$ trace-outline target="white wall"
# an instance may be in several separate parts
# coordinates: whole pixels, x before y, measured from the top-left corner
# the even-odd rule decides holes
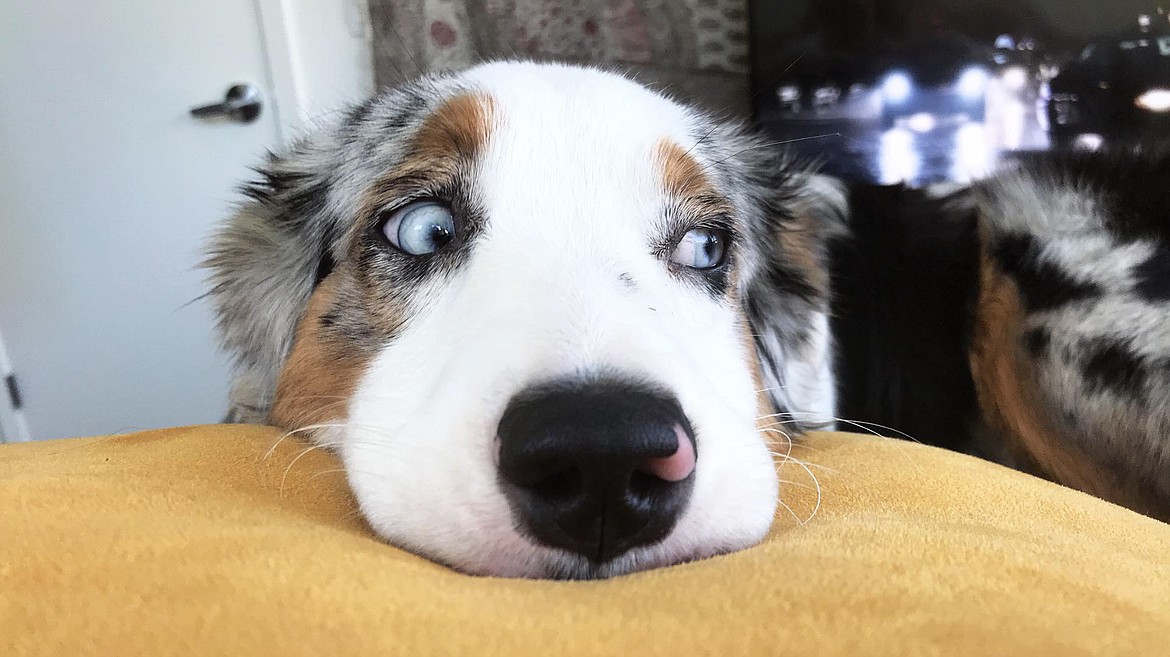
[[[239,198],[233,187],[250,175],[246,167],[259,162],[265,148],[278,148],[326,109],[367,96],[374,88],[366,0],[220,0],[191,6],[152,0],[82,3],[71,0],[0,0],[0,185],[0,319],[25,397],[25,414],[12,410],[5,391],[0,390],[0,433],[9,440],[21,438],[24,414],[40,439],[217,420],[226,406],[226,364],[216,348],[207,302],[187,304],[206,289],[196,265],[205,236]],[[193,121],[186,108],[220,99],[227,83],[251,81],[271,90],[261,120],[248,125]]]

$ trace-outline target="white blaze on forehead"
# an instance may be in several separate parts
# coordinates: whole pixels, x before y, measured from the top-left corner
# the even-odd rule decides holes
[[[484,92],[507,109],[509,117],[522,122],[519,127],[525,134],[573,145],[591,141],[597,147],[612,147],[618,144],[626,145],[631,153],[642,147],[652,147],[659,138],[669,137],[688,148],[694,143],[689,131],[692,119],[687,109],[671,100],[628,79],[598,70],[555,65],[496,63],[473,68],[462,76],[469,84]]]
[[[685,109],[662,96],[621,77],[593,70],[551,66],[497,64],[473,69],[466,76],[493,99],[499,113],[482,160],[485,175],[480,182],[488,205],[497,211],[492,218],[493,228],[504,230],[517,223],[509,220],[522,213],[524,221],[519,227],[526,231],[547,229],[570,241],[607,235],[607,231],[650,228],[630,221],[630,215],[661,212],[662,172],[656,151],[665,139],[689,149],[694,143],[691,133],[692,119]],[[528,223],[528,216],[558,213],[580,207],[587,220],[566,225],[550,222]]]

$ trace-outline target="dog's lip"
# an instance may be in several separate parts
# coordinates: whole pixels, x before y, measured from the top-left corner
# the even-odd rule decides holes
[[[669,483],[676,483],[684,481],[694,472],[697,461],[694,447],[691,440],[683,428],[676,424],[674,428],[678,443],[678,447],[674,454],[666,457],[649,458],[639,465],[638,470],[654,476]]]

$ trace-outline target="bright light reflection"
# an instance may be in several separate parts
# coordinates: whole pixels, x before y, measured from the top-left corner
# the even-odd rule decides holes
[[[1004,70],[1001,75],[1004,86],[1011,91],[1020,92],[1024,90],[1027,84],[1028,76],[1026,69],[1021,66],[1013,66]]]
[[[934,115],[925,112],[915,114],[907,120],[907,126],[912,130],[919,133],[926,133],[931,131],[936,127],[938,122]]]
[[[1160,88],[1154,88],[1146,92],[1137,98],[1135,103],[1139,108],[1154,112],[1162,113],[1170,111],[1170,89]]]
[[[1020,150],[1023,145],[1027,125],[1028,109],[1024,103],[1014,99],[1004,100],[1001,110],[1000,125],[1001,132],[1002,148],[1009,151]]]
[[[968,123],[960,127],[955,137],[953,179],[958,182],[969,182],[983,178],[991,174],[995,167],[997,159],[997,152],[994,146],[988,138],[985,128],[982,124],[974,123]]]
[[[901,72],[894,72],[887,77],[883,85],[884,91],[888,100],[895,103],[900,103],[906,100],[911,94],[913,90],[913,83],[908,74]]]
[[[882,134],[880,142],[879,165],[879,181],[883,184],[894,184],[913,181],[918,176],[921,165],[921,158],[917,151],[914,135],[911,131],[901,128],[894,128]]]
[[[1101,150],[1105,144],[1105,140],[1103,136],[1099,134],[1088,133],[1079,135],[1074,141],[1073,148],[1076,150],[1093,152]]]
[[[976,67],[972,67],[965,70],[961,75],[958,82],[957,87],[958,92],[963,96],[969,99],[974,100],[982,97],[985,93],[988,81],[988,74],[985,70]]]

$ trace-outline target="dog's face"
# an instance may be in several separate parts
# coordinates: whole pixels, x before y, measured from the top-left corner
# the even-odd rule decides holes
[[[601,577],[717,554],[754,544],[770,528],[778,498],[773,454],[786,445],[776,413],[800,420],[830,416],[832,401],[825,326],[824,219],[800,193],[813,182],[786,170],[762,144],[615,75],[570,67],[505,63],[420,81],[358,106],[338,124],[272,159],[247,204],[217,239],[211,263],[226,341],[240,358],[234,409],[294,430],[305,428],[339,452],[361,509],[376,532],[398,546],[467,572],[498,576]]]

